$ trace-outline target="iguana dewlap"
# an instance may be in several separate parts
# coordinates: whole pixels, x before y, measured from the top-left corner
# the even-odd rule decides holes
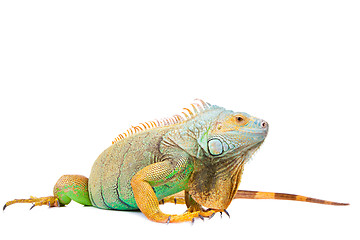
[[[54,187],[54,196],[38,198],[20,199],[7,202],[4,208],[14,203],[23,202],[31,202],[35,205],[64,206],[73,200],[84,205],[91,205],[102,209],[129,210],[139,209],[151,220],[158,222],[178,222],[191,221],[195,218],[211,217],[217,212],[224,212],[234,198],[269,199],[281,199],[313,202],[336,205],[347,205],[345,204],[332,202],[288,194],[237,190],[245,164],[264,141],[268,132],[268,125],[266,121],[253,117],[248,114],[240,112],[234,112],[218,106],[208,104],[201,100],[197,100],[190,108],[185,108],[181,114],[163,120],[146,122],[133,127],[118,136],[112,145],[102,152],[93,165],[89,179],[79,175],[65,175],[60,178]],[[185,202],[189,211],[179,215],[171,215],[163,213],[159,207],[159,202],[176,201],[175,197],[168,197],[183,190],[185,194],[177,198],[179,202]]]

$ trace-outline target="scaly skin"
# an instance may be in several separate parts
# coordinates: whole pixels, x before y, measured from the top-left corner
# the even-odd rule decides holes
[[[193,104],[194,111],[187,109],[183,113],[185,117],[178,115],[160,122],[148,122],[132,128],[118,137],[116,141],[100,155],[93,165],[89,179],[83,176],[75,175],[65,175],[61,177],[54,187],[54,196],[40,198],[20,199],[7,202],[4,207],[20,202],[31,202],[35,205],[63,206],[73,200],[84,205],[90,205],[105,209],[128,210],[140,209],[148,219],[157,222],[177,222],[192,221],[196,218],[211,217],[217,212],[225,212],[233,198],[280,199],[307,201],[307,199],[290,195],[261,192],[237,191],[243,170],[244,165],[264,141],[268,131],[268,124],[264,121],[251,116],[245,113],[235,112],[216,106],[208,104],[200,100],[200,103]],[[179,215],[164,214],[159,207],[159,202],[177,201],[175,197],[168,197],[174,194],[185,191],[179,198],[179,203],[186,203],[189,211]],[[319,200],[313,202],[324,203]],[[209,209],[204,211],[203,206]]]

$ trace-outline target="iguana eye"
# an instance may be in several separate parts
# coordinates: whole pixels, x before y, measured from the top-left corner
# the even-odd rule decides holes
[[[239,122],[241,122],[245,120],[240,116],[236,116],[236,120]]]

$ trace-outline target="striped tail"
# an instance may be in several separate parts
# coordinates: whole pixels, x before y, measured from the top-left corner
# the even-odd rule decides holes
[[[299,195],[282,193],[268,192],[252,191],[242,190],[238,190],[234,198],[237,199],[268,199],[287,200],[298,201],[316,203],[320,204],[335,205],[340,206],[349,205],[349,203],[341,203],[323,200],[303,196]]]

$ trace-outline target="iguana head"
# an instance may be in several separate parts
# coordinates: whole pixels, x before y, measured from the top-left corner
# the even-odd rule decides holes
[[[268,131],[268,125],[266,121],[253,117],[246,113],[236,112],[226,110],[219,113],[214,119],[209,127],[208,132],[204,134],[207,141],[206,146],[204,149],[209,157],[216,158],[232,158],[242,156],[247,152],[247,158],[242,160],[248,160],[248,159],[256,149],[258,149],[265,139]]]
[[[194,171],[189,182],[189,192],[194,200],[203,206],[214,209],[226,209],[232,200],[236,192],[239,185],[244,164],[248,161],[256,150],[261,146],[267,135],[268,129],[268,125],[266,121],[253,117],[246,113],[230,111],[216,106],[212,106],[209,110],[203,113],[203,116],[197,120],[204,123],[207,119],[206,129],[202,128],[197,141],[203,152],[202,156],[195,160]]]

